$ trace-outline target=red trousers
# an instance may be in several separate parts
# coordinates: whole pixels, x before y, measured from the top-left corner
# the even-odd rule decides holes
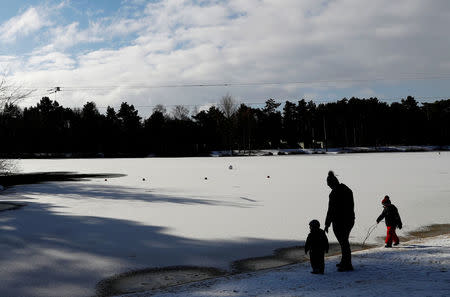
[[[400,243],[399,242],[399,239],[395,232],[396,228],[397,227],[387,226],[387,234],[385,242],[388,245],[392,245],[392,241],[393,242],[396,244]]]

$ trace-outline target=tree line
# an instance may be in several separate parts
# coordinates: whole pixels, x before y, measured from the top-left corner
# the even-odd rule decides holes
[[[287,101],[282,104],[272,99],[266,100],[264,108],[254,108],[244,104],[238,104],[230,95],[223,97],[218,106],[212,106],[208,109],[192,113],[184,106],[175,106],[169,114],[163,105],[156,106],[149,117],[143,119],[133,105],[123,102],[118,110],[109,106],[104,114],[100,113],[94,101],[88,102],[80,109],[65,108],[55,101],[45,96],[34,106],[22,108],[13,103],[6,103],[0,113],[0,156],[23,157],[37,153],[69,154],[84,156],[147,156],[151,154],[158,156],[195,156],[208,155],[211,151],[222,150],[246,151],[262,149],[334,147],[405,145],[448,145],[450,138],[450,99],[420,104],[412,96],[390,104],[374,98],[365,99],[353,98],[318,104],[302,99],[296,102]]]

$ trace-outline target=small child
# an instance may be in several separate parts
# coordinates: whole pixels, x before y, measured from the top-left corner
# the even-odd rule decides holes
[[[324,231],[320,227],[320,223],[316,220],[312,220],[309,224],[310,228],[310,232],[308,235],[305,245],[305,254],[310,253],[310,261],[312,269],[313,269],[311,273],[316,274],[324,274],[324,270],[325,266],[324,261],[324,256],[325,252],[328,253],[329,247],[328,240]]]
[[[376,221],[378,223],[385,218],[385,222],[387,227],[387,235],[385,241],[386,245],[384,246],[391,249],[393,241],[395,246],[399,244],[399,239],[395,232],[397,227],[402,230],[402,222],[398,210],[391,202],[389,196],[386,195],[382,201],[382,204],[384,208],[383,211]]]

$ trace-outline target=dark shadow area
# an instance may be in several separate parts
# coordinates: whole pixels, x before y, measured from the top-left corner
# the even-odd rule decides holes
[[[106,181],[99,184],[92,184],[94,183],[80,185],[76,183],[56,183],[37,185],[30,187],[20,187],[20,193],[24,195],[41,195],[60,196],[66,198],[83,200],[84,201],[91,199],[107,199],[135,201],[142,201],[152,203],[170,203],[190,205],[196,205],[198,204],[205,205],[248,208],[257,206],[256,203],[236,201],[237,202],[229,201],[208,199],[208,196],[202,197],[185,197],[170,195],[165,195],[158,193],[154,194],[152,189],[139,191],[133,187],[120,186]]]
[[[5,201],[1,201],[0,204],[0,212],[4,211],[15,210],[20,208],[26,205],[27,204],[17,202]]]
[[[229,269],[229,263],[237,259],[267,255],[280,246],[293,246],[298,242],[260,239],[243,239],[239,241],[212,241],[192,239],[168,234],[169,230],[163,227],[142,225],[131,221],[87,216],[60,215],[51,210],[54,206],[30,201],[26,207],[13,212],[2,212],[0,219],[0,248],[3,252],[0,256],[0,280],[0,296],[68,296],[91,296],[95,294],[95,287],[99,281],[127,271],[135,271],[140,269],[173,266],[217,267],[221,269]]]
[[[403,245],[400,247],[398,248],[405,249],[416,249],[433,248],[437,246],[433,246],[421,245],[415,244],[413,245]],[[440,247],[442,247],[441,245]]]
[[[106,173],[94,174],[80,174],[72,172],[38,172],[36,173],[10,174],[11,175],[0,175],[0,185],[6,187],[10,187],[16,185],[30,184],[34,184],[46,182],[59,181],[80,181],[88,179],[99,178],[114,178],[126,176],[125,174],[110,174]]]

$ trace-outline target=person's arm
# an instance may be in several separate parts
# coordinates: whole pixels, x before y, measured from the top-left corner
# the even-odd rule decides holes
[[[309,234],[305,243],[305,247],[304,245],[305,250],[305,254],[307,254],[310,248],[310,243],[311,239],[310,238],[310,234]]]
[[[325,248],[325,252],[328,253],[329,251],[329,243],[326,235],[324,234],[323,233]]]
[[[377,219],[376,222],[378,223],[385,218],[386,214],[386,208],[384,208],[383,211]]]
[[[334,216],[335,208],[334,204],[334,200],[330,194],[329,202],[328,205],[328,209],[325,222],[325,226],[324,230],[327,234],[328,233],[328,229],[330,226],[333,220]]]

